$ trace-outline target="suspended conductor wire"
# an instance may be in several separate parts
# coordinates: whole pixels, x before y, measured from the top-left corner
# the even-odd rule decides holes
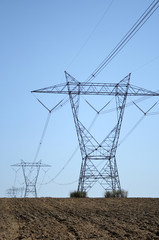
[[[155,57],[146,62],[137,68],[133,70],[132,69],[132,73],[135,73],[146,66],[150,64],[158,59],[159,59],[159,55]]]
[[[44,181],[46,174],[48,171],[49,170],[45,171],[44,170],[43,168],[44,174],[44,175],[40,184],[39,185],[38,193],[40,191],[42,184]]]
[[[154,115],[158,115],[159,113],[159,111],[156,112],[148,113],[148,116]]]
[[[66,104],[69,100],[69,98],[67,99],[65,98],[60,101],[56,106],[51,109],[50,109],[41,101],[33,94],[36,99],[47,109],[48,113],[48,114],[44,128],[44,130],[43,130],[39,145],[38,144],[38,148],[35,156],[34,161],[35,162],[38,156],[43,140],[46,133],[46,132],[48,125],[51,115],[52,112],[57,110],[60,106],[61,107]],[[59,174],[63,171],[66,166],[71,160],[75,154],[78,149],[77,147],[76,149],[73,154],[72,154],[70,159],[68,160],[64,166],[60,171],[55,177],[56,178],[57,178]],[[30,175],[32,173],[32,169],[31,167],[29,174]],[[45,185],[43,184],[41,183],[41,185]],[[63,101],[63,105],[62,103]]]
[[[145,114],[146,116],[147,114],[148,113],[157,105],[159,101],[158,101],[152,105]]]
[[[104,105],[99,111],[91,104],[85,99],[86,103],[98,114],[102,112],[110,103],[114,97]]]
[[[145,112],[135,103],[133,102],[136,107],[143,113],[143,115],[132,128],[120,142],[118,145],[119,146],[127,139],[138,126],[143,120],[147,115],[151,115],[149,112],[156,106],[159,101],[158,101],[155,103]]]
[[[40,144],[39,142],[38,146],[35,156],[33,163],[35,163],[39,154],[44,138],[47,130],[48,125],[50,120],[51,114],[54,110],[60,106],[64,99],[63,99],[57,103],[54,107],[50,109],[39,99],[33,94],[34,96],[38,101],[48,112],[48,114],[44,127],[41,138],[40,139]],[[29,178],[33,171],[33,165],[32,168],[31,166],[27,177]]]
[[[44,127],[40,141],[40,142],[37,149],[35,157],[33,163],[37,162],[36,161],[41,147],[46,133],[48,125],[50,120],[51,114],[56,108],[58,108],[63,101],[65,99],[63,99],[56,104],[52,109],[50,109],[41,101],[35,96],[35,97],[40,103],[48,112],[48,114]]]
[[[77,58],[80,54],[80,53],[86,45],[96,30],[97,28],[100,24],[104,18],[105,16],[108,12],[112,5],[114,1],[115,0],[112,0],[105,10],[103,14],[93,29],[90,33],[85,41],[79,50],[70,63],[67,67],[66,69],[68,69]]]
[[[79,148],[79,146],[77,146],[77,147],[71,156],[62,168],[55,176],[55,177],[50,180],[49,181],[45,183],[41,183],[41,185],[45,185],[50,183],[51,182],[52,182],[59,176],[69,163],[72,159],[76,153]],[[100,112],[101,114],[103,110],[110,102],[110,101],[107,103],[98,111],[93,107],[93,108],[96,112],[97,113],[90,126],[88,130],[90,131],[90,130],[95,122]],[[129,132],[120,143],[119,145],[130,135],[143,119],[143,117],[142,117]],[[144,100],[146,98],[141,98],[136,101],[137,102],[139,102]],[[147,114],[157,103],[156,103],[145,113]],[[129,106],[133,104],[134,104],[134,102],[132,103],[133,102],[126,104]],[[70,99],[68,99],[63,103],[65,104]],[[88,101],[86,101],[88,104],[92,106]],[[54,109],[57,110],[57,109],[58,108]],[[112,110],[114,110],[113,108]],[[62,185],[61,183],[60,185]],[[58,104],[59,106],[59,103]]]
[[[63,186],[71,185],[79,181],[78,180],[77,178],[76,180],[68,183],[59,183],[54,181],[55,184]]]
[[[41,146],[43,142],[43,140],[45,136],[46,131],[48,126],[51,115],[51,112],[49,112],[46,120],[44,128],[42,134],[39,145],[38,146],[35,157],[33,163],[35,163],[37,159],[38,155],[40,151]]]
[[[113,98],[105,104],[98,112],[96,108],[95,110],[95,107],[91,104],[85,99],[85,100],[90,107],[96,112],[96,114],[88,129],[88,131],[90,131],[97,119],[99,115],[100,114],[101,114],[104,109],[109,105]]]
[[[56,183],[54,184],[63,185],[70,185],[78,181],[79,180],[74,181],[70,183],[62,184],[64,183],[59,183],[55,182],[55,179],[62,173],[74,156],[79,148],[79,146],[77,146],[75,150],[71,156],[61,169],[55,176],[55,177],[50,180],[49,181],[45,183],[41,183],[40,185],[46,185],[52,182]],[[140,112],[141,110],[144,115],[137,121],[137,122],[133,127],[120,142],[118,145],[119,147],[137,127],[142,121],[144,118],[149,112],[151,110],[156,106],[159,101],[158,101],[150,107],[147,111],[148,112],[144,112],[140,107]],[[90,131],[90,129],[91,129],[99,114],[108,104],[105,104],[104,107],[102,107],[100,111],[96,111],[96,113],[95,117],[90,125],[91,126],[87,129]],[[136,105],[135,103],[136,107],[138,107],[137,104]],[[141,100],[142,99],[138,100],[141,101]],[[134,103],[135,102],[131,103],[134,104]]]
[[[88,129],[89,132],[95,123],[97,119],[99,114],[97,113],[95,116]]]
[[[55,183],[55,181],[54,181],[63,171],[72,159],[78,150],[79,148],[79,146],[77,146],[75,150],[71,156],[65,164],[57,174],[56,174],[54,178],[53,178],[47,182],[43,184],[40,185],[46,185],[50,183],[50,182],[54,182]],[[94,124],[97,119],[97,118],[99,114],[110,102],[110,101],[102,107],[99,112],[95,111],[97,112],[95,116],[88,129],[90,131]],[[58,184],[60,185],[69,185],[74,183],[73,181],[72,183],[64,184]],[[79,180],[74,181],[76,182]],[[56,183],[57,184],[59,183]]]
[[[141,108],[142,107],[140,107],[134,102],[133,102],[136,107],[145,115],[147,115],[148,112],[152,110],[150,109],[152,109],[156,106],[159,101],[158,101],[152,105],[148,110],[149,111],[144,112]]]
[[[52,179],[45,183],[41,184],[42,185],[46,185],[54,181],[63,171],[72,159],[78,150],[79,148],[79,147],[78,145],[74,151],[71,156],[60,170],[55,176],[55,177],[52,178]]]
[[[71,156],[60,170],[52,179],[45,183],[41,184],[42,185],[46,185],[52,182],[56,182],[54,180],[62,173],[69,163],[73,158],[78,150],[79,150],[79,144],[75,149]],[[88,129],[90,131],[93,125],[97,119],[98,115],[99,114],[96,114]],[[62,185],[64,184],[60,184],[58,185]],[[67,183],[66,185],[68,185]]]
[[[158,2],[159,4],[159,0],[154,0],[141,16],[135,23],[131,28],[121,40],[116,46],[110,53],[102,62],[94,71],[86,80],[86,83],[91,81],[102,71],[123,48],[132,38],[140,29],[147,21],[153,14],[157,9],[159,7]]]
[[[128,138],[137,127],[142,121],[145,117],[147,115],[143,115],[132,128],[120,142],[118,145],[119,146]]]
[[[136,103],[138,103],[146,100],[153,97],[154,96],[143,96],[145,97],[141,97],[134,101],[130,100],[130,102],[126,103],[125,107],[127,108],[128,107],[133,106],[134,103],[138,104]],[[111,112],[116,111],[116,108],[112,108],[101,112],[101,114],[106,114]],[[157,93],[159,92],[159,90],[156,90],[158,91],[154,91]]]
[[[100,114],[101,114],[104,109],[109,105],[113,98],[105,104],[99,111],[91,104],[85,99],[86,103],[96,112],[96,114],[93,120],[88,129],[88,131],[90,131],[97,119],[99,115]]]
[[[147,116],[148,113],[150,115],[149,111],[151,110],[157,105],[158,101],[150,107],[147,111],[148,112],[144,112],[140,107],[140,112],[141,110],[144,115],[137,121],[137,122],[133,127],[120,142],[118,145],[119,146],[126,140],[143,120],[145,116]],[[40,185],[46,185],[50,183],[51,182],[53,182],[59,185],[69,185],[74,183],[75,182],[65,184],[59,183],[57,183],[54,181],[63,171],[72,159],[76,153],[79,148],[79,146],[77,146],[77,147],[71,156],[62,168],[55,176],[54,178],[53,178],[49,181],[43,184]],[[90,130],[97,119],[98,116],[100,112],[101,114],[102,112],[102,111],[108,104],[108,103],[104,105],[105,106],[101,108],[99,112],[91,105],[96,112],[96,113],[95,117],[90,125],[89,129],[88,127],[89,132]],[[143,102],[143,97],[141,100],[141,97],[138,101],[139,103],[142,99]],[[86,102],[90,105],[90,104],[87,100]],[[131,105],[135,103],[133,102],[132,102]],[[136,106],[137,108],[137,104],[135,104]],[[110,104],[110,101],[109,102]],[[130,104],[129,105],[130,107]]]

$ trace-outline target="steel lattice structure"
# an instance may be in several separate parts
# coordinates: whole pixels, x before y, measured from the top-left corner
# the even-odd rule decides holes
[[[24,189],[22,188],[13,187],[8,189],[7,190],[6,192],[8,196],[12,198],[16,198],[18,195],[18,193],[22,193]]]
[[[124,79],[117,83],[101,83],[79,82],[69,74],[65,72],[66,79],[66,83],[56,85],[49,87],[36,90],[31,92],[38,93],[65,94],[69,95],[70,102],[77,134],[82,159],[79,179],[78,186],[78,191],[84,192],[88,192],[92,188],[94,184],[98,181],[103,188],[107,191],[111,190],[117,190],[121,191],[121,187],[119,177],[116,160],[116,154],[119,138],[123,118],[127,97],[128,96],[159,96],[159,93],[147,90],[130,84],[130,78],[131,74],[127,75]],[[104,138],[102,142],[98,142],[86,127],[82,123],[79,119],[79,107],[80,95],[103,95],[114,96],[116,101],[117,122],[113,128],[108,135]],[[99,162],[102,162],[102,168],[99,168]]]
[[[43,167],[50,167],[50,165],[44,164],[43,165],[41,161],[35,162],[26,162],[22,160],[21,159],[21,163],[15,164],[11,166],[16,167],[22,167],[23,174],[24,176],[25,184],[25,188],[24,197],[29,197],[31,195],[33,197],[37,197],[37,192],[36,187],[37,181],[39,174],[40,168]]]

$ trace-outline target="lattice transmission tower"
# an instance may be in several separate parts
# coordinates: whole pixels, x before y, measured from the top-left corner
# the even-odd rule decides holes
[[[17,188],[19,187],[13,187],[8,189],[7,189],[6,193],[9,197],[14,198],[15,198],[22,195],[22,193],[24,190],[24,188],[23,187],[19,188],[21,187]]]
[[[37,93],[64,94],[68,94],[71,106],[76,130],[82,159],[79,179],[78,186],[77,190],[83,192],[87,192],[93,187],[96,182],[99,182],[102,187],[107,191],[117,190],[121,191],[120,181],[118,172],[116,159],[116,155],[120,133],[124,112],[126,104],[127,96],[159,96],[159,93],[144,89],[136,86],[130,85],[130,74],[125,77],[124,79],[117,83],[100,83],[80,82],[65,71],[66,83],[56,85],[32,91],[32,92]],[[87,128],[82,123],[79,118],[80,96],[82,95],[109,96],[113,96],[116,101],[116,106],[117,120],[115,125],[109,133],[101,142],[97,141]]]
[[[30,197],[28,196],[37,197],[37,191],[36,187],[37,181],[39,174],[41,166],[42,167],[49,167],[51,166],[47,164],[43,164],[41,161],[35,162],[26,162],[22,160],[21,159],[21,163],[11,165],[13,166],[11,167],[20,167],[22,168],[25,184],[24,198],[25,197]]]

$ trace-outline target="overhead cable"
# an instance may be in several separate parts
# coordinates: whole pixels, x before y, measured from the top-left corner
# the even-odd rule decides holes
[[[47,108],[48,114],[45,124],[42,134],[41,138],[40,139],[40,140],[36,153],[33,163],[36,162],[41,146],[43,142],[43,140],[45,136],[46,132],[49,122],[51,115],[51,114],[63,101],[63,99],[56,104],[52,109],[50,109],[40,100],[35,96],[37,100],[41,103],[41,105],[45,107],[46,110]]]
[[[110,8],[114,1],[115,0],[111,0],[110,4],[108,5],[103,14],[99,20],[96,24],[93,29],[89,34],[85,41],[81,47],[72,60],[69,64],[66,69],[68,69],[77,58],[78,57],[80,53],[86,45],[96,30],[97,28],[100,24],[103,19],[108,12]]]
[[[133,102],[136,107],[144,114],[137,122],[126,135],[120,142],[118,145],[119,147],[129,136],[137,127],[143,120],[146,116],[151,115],[153,114],[149,113],[153,108],[157,105],[158,101],[155,103],[145,112],[136,104],[134,103],[136,102]]]
[[[52,182],[56,183],[55,182],[54,180],[62,173],[69,163],[73,158],[78,150],[79,149],[79,145],[78,145],[70,157],[66,162],[64,165],[54,177],[47,182],[45,183],[41,183],[41,185],[46,185]],[[96,114],[88,129],[90,131],[92,127],[97,119],[98,116],[100,112],[104,109],[105,106],[106,108],[106,104],[99,112],[99,113],[96,113]],[[73,183],[68,183],[70,184],[65,184],[68,185]],[[66,185],[64,184],[58,184],[61,185]]]
[[[72,182],[66,183],[60,183],[53,181],[55,184],[63,186],[71,185],[79,181],[78,180],[78,179]]]
[[[155,12],[159,6],[159,0],[154,0],[150,5],[144,12],[141,16],[135,23],[131,28],[121,40],[116,46],[110,53],[102,62],[94,71],[86,80],[86,83],[92,81],[92,79],[96,77],[109,63],[123,48],[131,39],[140,29],[152,15]]]
[[[72,159],[78,150],[79,148],[79,147],[78,145],[74,151],[71,156],[60,170],[52,179],[45,183],[41,183],[41,185],[46,185],[52,182],[54,182],[54,181],[63,171]]]

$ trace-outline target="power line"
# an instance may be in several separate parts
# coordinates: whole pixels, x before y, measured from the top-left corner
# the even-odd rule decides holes
[[[143,120],[146,116],[151,115],[153,114],[149,113],[153,108],[157,105],[158,101],[155,103],[145,112],[134,102],[133,103],[143,114],[143,115],[131,129],[121,141],[120,140],[119,147],[131,134],[138,126]]]
[[[90,125],[88,129],[90,131],[93,126],[99,115],[99,114],[103,114],[112,112],[112,111],[116,110],[116,108],[108,109],[107,111],[103,111],[109,104],[112,100],[113,98],[105,104],[104,105],[99,111],[94,108],[85,98],[85,100],[90,107],[96,112],[96,114]],[[62,173],[74,156],[79,148],[79,146],[78,145],[70,157],[66,162],[62,168],[60,170],[52,179],[45,183],[42,183],[41,182],[40,186],[42,185],[46,185],[52,182],[56,183],[55,182],[54,180]],[[119,144],[120,146],[121,144],[121,143],[125,141],[127,137],[131,134],[140,123],[143,119],[143,116],[128,133],[124,138]],[[142,98],[141,98],[133,102],[133,101],[125,105],[128,106],[126,107],[133,105],[133,104],[137,105],[136,103],[140,102],[146,99],[146,97]],[[47,118],[43,132],[39,146],[40,147],[42,143],[42,139],[44,138],[44,134],[46,131],[46,130],[48,123],[49,120]],[[49,109],[37,98],[37,99],[49,112],[48,118],[50,118],[50,113],[51,113]],[[69,99],[65,99],[67,100],[63,103],[65,104],[67,103]],[[54,107],[51,111],[53,110],[57,110],[58,109]],[[38,152],[39,152],[39,148],[38,148],[36,156],[37,156]],[[56,105],[56,106],[60,106],[59,105],[62,101]],[[66,185],[61,183],[60,183],[59,185]],[[156,105],[157,103],[153,104]],[[147,110],[150,111],[150,110],[151,109]],[[152,109],[153,105],[151,108]],[[65,184],[68,185],[70,184]],[[43,182],[43,180],[41,181]],[[56,184],[58,184],[57,182]]]
[[[155,112],[153,112],[148,114],[148,116],[153,115],[158,115],[159,113],[159,111]]]
[[[72,159],[78,150],[79,148],[79,147],[78,145],[70,157],[64,165],[60,170],[52,179],[45,183],[41,184],[42,185],[46,185],[54,181],[63,171]]]
[[[137,127],[142,121],[145,117],[147,115],[143,115],[136,123],[130,130],[126,135],[120,142],[118,146],[120,146],[131,134]]]
[[[137,68],[132,71],[132,73],[135,73],[146,66],[150,64],[158,59],[159,59],[159,55],[153,58],[141,65]]]
[[[109,63],[123,48],[131,39],[140,29],[153,14],[157,9],[159,7],[158,2],[159,4],[159,0],[154,0],[150,5],[144,12],[141,16],[135,23],[121,40],[116,46],[110,53],[102,62],[94,71],[86,80],[86,83],[92,81],[92,79],[96,77]]]
[[[74,183],[77,181],[65,184],[55,182],[55,180],[64,170],[75,155],[77,151],[79,148],[79,147],[78,145],[70,157],[66,162],[64,165],[54,177],[47,182],[45,183],[41,183],[40,186],[42,185],[46,185],[52,182],[56,183],[54,184],[63,185],[69,185]],[[96,112],[96,114],[90,125],[88,129],[90,131],[93,126],[99,115],[100,114],[102,114],[102,112],[109,104],[112,100],[113,98],[108,102],[98,111],[86,100],[85,100],[90,107]],[[124,139],[123,142],[125,139],[126,137],[127,139],[127,135]],[[114,112],[114,109],[113,110]]]
[[[39,183],[39,187],[38,192],[39,192],[42,186],[42,184],[44,181],[46,174],[48,170],[46,171],[45,172],[43,168],[44,174],[44,175],[40,184]]]
[[[41,148],[44,137],[45,136],[49,121],[51,116],[51,112],[49,112],[47,117],[43,132],[42,133],[42,134],[39,145],[38,146],[35,157],[33,162],[36,162],[40,149]]]
[[[67,183],[59,183],[54,181],[55,184],[63,186],[71,185],[77,182],[78,182],[78,178],[77,180]]]
[[[99,66],[99,67],[95,69],[95,70],[89,77],[86,82],[88,82],[92,80],[92,78],[96,77],[107,65],[122,49],[131,39],[139,30],[151,16],[157,9],[159,6],[157,5],[159,2],[159,1],[153,1],[143,14],[141,16],[127,33],[117,45],[111,52],[104,60]],[[75,148],[75,150],[71,156],[63,167],[56,175],[56,176],[47,183],[44,184],[47,184],[49,183],[58,177],[68,164],[69,163],[76,152],[77,151]],[[146,113],[142,111],[144,114],[144,115],[131,130],[126,136],[127,137],[137,126],[142,120],[145,115],[154,107],[152,106]],[[90,103],[86,102],[97,112],[98,115],[100,111],[96,111],[96,109],[92,107]],[[41,104],[47,109],[48,111],[48,108],[43,105],[45,104]],[[44,131],[45,133],[46,127],[46,126],[45,126]],[[101,110],[102,110],[106,107],[104,106]],[[68,99],[64,102],[67,103]],[[42,134],[42,138],[43,140],[43,135],[45,134]],[[38,101],[40,102],[39,99]],[[135,105],[137,106],[136,103]],[[154,106],[156,105],[155,103]],[[47,126],[47,121],[46,124]],[[49,112],[50,114],[50,111]],[[41,145],[41,142],[40,143]]]
[[[42,183],[39,185],[46,185],[50,183],[50,182],[54,182],[55,184],[55,181],[54,181],[64,170],[75,155],[79,148],[79,147],[78,145],[70,157],[66,162],[64,165],[56,175],[52,179],[47,182],[43,184]],[[97,118],[103,109],[108,105],[110,101],[102,107],[99,112],[96,112],[96,114],[90,125],[88,129],[90,131],[94,124],[97,119]],[[70,183],[68,184],[58,184],[61,185],[69,185]],[[89,104],[87,101],[86,102]]]
[[[99,20],[96,24],[93,29],[89,34],[85,41],[79,50],[70,63],[67,67],[66,69],[68,69],[77,58],[78,57],[80,53],[86,45],[96,30],[98,26],[99,26],[101,22],[104,18],[105,16],[108,12],[112,5],[114,1],[115,0],[112,0],[108,6],[106,8],[103,14]]]
[[[48,112],[48,114],[44,127],[41,138],[40,139],[40,140],[36,153],[33,163],[36,162],[38,155],[44,139],[47,129],[48,125],[50,120],[51,114],[56,108],[58,108],[63,101],[65,99],[63,99],[57,103],[54,107],[50,109],[40,100],[33,94],[34,96],[38,101]]]

